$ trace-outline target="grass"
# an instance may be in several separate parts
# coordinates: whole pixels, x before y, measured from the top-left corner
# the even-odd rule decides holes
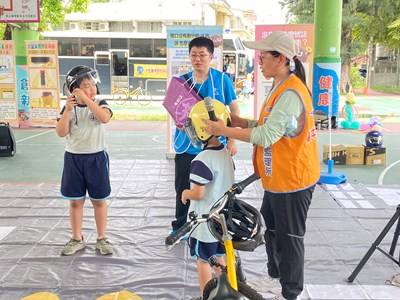
[[[392,87],[394,88],[379,86],[376,86],[372,87],[373,90],[387,93],[389,93],[400,94],[400,88],[396,88]]]
[[[128,104],[118,105],[113,103],[109,100],[109,104],[113,112],[113,119],[116,120],[141,121],[167,121],[167,113],[166,109],[162,105],[162,101],[152,101],[149,105],[143,106],[137,103],[132,104]],[[253,106],[253,101],[252,96],[250,99],[242,103],[239,103],[240,110],[241,112],[241,116],[247,118],[252,118]]]
[[[167,121],[167,112],[161,104],[161,102],[155,102],[143,107],[139,104],[128,104],[120,105],[112,104],[110,105],[113,112],[113,118],[117,120],[130,120],[153,121]]]

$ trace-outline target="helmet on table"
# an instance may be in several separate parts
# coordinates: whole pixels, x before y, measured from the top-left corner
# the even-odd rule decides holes
[[[368,132],[365,137],[365,142],[367,147],[376,148],[381,148],[383,143],[383,137],[381,132],[376,130],[372,130]]]
[[[67,73],[66,77],[66,81],[64,85],[63,90],[64,95],[66,95],[71,94],[74,89],[79,87],[80,83],[85,79],[92,79],[96,84],[97,90],[97,94],[99,94],[99,90],[97,86],[97,83],[101,82],[99,75],[97,71],[87,66],[81,65],[80,65],[73,68]]]
[[[230,126],[231,124],[230,118],[230,114],[225,105],[219,101],[214,99],[207,99],[198,102],[192,107],[185,125],[185,131],[190,139],[193,145],[197,146],[202,143],[205,143],[213,136],[200,129],[205,126],[201,119],[210,119],[208,111],[206,105],[206,101],[212,105],[216,118],[220,119],[224,121],[225,125]]]
[[[260,245],[265,243],[264,239],[264,235],[266,228],[264,220],[262,216],[257,209],[243,201],[236,199],[231,199],[225,206],[220,213],[224,215],[229,233],[232,237],[232,241],[234,249],[245,251],[253,251]],[[223,233],[221,224],[215,219],[211,219],[208,223],[209,228],[211,232],[219,242],[223,242],[222,237]]]

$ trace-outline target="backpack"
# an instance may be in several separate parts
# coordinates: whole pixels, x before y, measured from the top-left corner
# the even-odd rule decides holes
[[[9,124],[10,123],[0,122],[0,157],[10,156],[14,156],[16,152],[16,145],[15,138],[13,134],[12,130]]]

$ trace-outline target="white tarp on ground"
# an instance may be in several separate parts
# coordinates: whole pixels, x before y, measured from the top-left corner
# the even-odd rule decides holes
[[[70,237],[70,226],[68,214],[68,202],[60,198],[58,184],[0,184],[0,299],[17,299],[41,291],[49,291],[64,299],[92,299],[111,292],[127,290],[137,294],[146,300],[160,300],[189,299],[199,295],[195,262],[188,254],[188,247],[182,242],[168,252],[163,242],[170,230],[170,223],[173,218],[175,202],[173,160],[119,160],[111,162],[112,196],[109,201],[108,236],[114,247],[114,255],[104,257],[95,252],[96,233],[92,207],[89,200],[85,205],[83,230],[88,246],[82,251],[71,257],[60,257],[60,251]],[[346,281],[395,212],[399,201],[391,202],[384,199],[385,195],[399,196],[400,186],[368,186],[347,184],[340,186],[318,186],[309,213],[306,241],[305,289],[301,299],[400,299],[400,288],[384,284],[400,271],[398,266],[378,251],[375,251],[352,283]],[[248,280],[266,273],[266,256],[264,247],[260,247],[253,253],[240,253]],[[261,205],[262,191],[258,181],[246,189],[240,198],[257,207]],[[236,161],[236,180],[241,180],[251,174],[252,166],[251,161]],[[394,225],[381,244],[381,248],[389,250],[393,237]],[[396,248],[395,258],[399,253]]]

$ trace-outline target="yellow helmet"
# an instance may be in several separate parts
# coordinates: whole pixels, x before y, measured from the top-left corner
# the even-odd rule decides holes
[[[196,135],[197,139],[203,143],[207,142],[212,136],[204,131],[200,128],[205,126],[201,119],[210,119],[209,114],[210,107],[206,108],[206,100],[202,100],[194,105],[191,110],[189,114],[186,126],[186,131],[188,135],[194,145],[192,138],[194,138],[194,134]],[[219,101],[214,99],[206,99],[212,101],[207,103],[210,103],[212,107],[211,110],[213,110],[216,118],[223,120],[226,125],[230,126],[230,114],[225,105]],[[191,135],[187,132],[191,130]]]

